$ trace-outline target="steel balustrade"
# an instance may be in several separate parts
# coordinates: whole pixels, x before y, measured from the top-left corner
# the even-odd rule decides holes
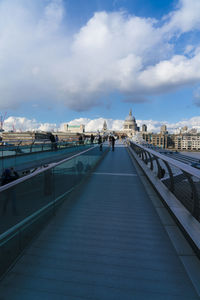
[[[17,144],[15,140],[13,145],[11,141],[10,143],[12,144],[6,144],[6,142],[5,141],[1,142],[0,149],[0,175],[1,175],[4,169],[11,166],[16,168],[19,165],[21,165],[21,160],[26,157],[26,159],[24,160],[30,161],[30,156],[28,160],[28,156],[33,154],[37,155],[38,153],[38,157],[42,154],[44,159],[45,152],[48,157],[48,153],[55,153],[57,157],[60,152],[61,151],[66,149],[67,150],[71,148],[76,148],[80,146],[80,150],[84,145],[90,145],[89,141],[85,141],[85,143],[80,145],[79,141],[60,141],[56,143],[57,145],[57,149],[56,147],[52,147],[52,143],[48,140],[43,140],[42,142],[26,140],[27,141],[18,141]],[[37,160],[37,157],[35,157],[34,160]],[[8,159],[10,163],[10,165],[9,166]]]
[[[41,228],[48,218],[56,214],[56,209],[66,198],[68,194],[80,184],[80,182],[86,178],[108,151],[107,145],[104,145],[100,152],[100,146],[93,144],[83,151],[77,153],[58,162],[52,163],[48,166],[24,177],[18,179],[0,187],[0,267],[0,276],[5,272],[10,265],[17,257],[32,238]]]
[[[28,140],[24,140],[22,141],[17,141],[19,142],[13,141],[1,141],[0,149],[1,153],[1,158],[7,157],[10,156],[16,156],[27,153],[32,153],[34,148],[34,146],[38,150],[33,152],[41,152],[51,150],[51,146],[52,144],[49,140],[39,141],[34,140],[32,141]],[[60,149],[64,147],[69,147],[76,146],[80,144],[79,141],[74,140],[76,141],[61,141],[56,143],[59,150]],[[86,142],[82,144],[89,144],[89,141],[84,141]],[[26,152],[23,151],[27,150],[26,151]]]
[[[129,141],[129,145],[141,160],[143,160],[146,165],[154,174],[176,197],[190,212],[196,219],[200,221],[200,170],[194,168],[184,163],[161,154],[160,153],[131,141]]]

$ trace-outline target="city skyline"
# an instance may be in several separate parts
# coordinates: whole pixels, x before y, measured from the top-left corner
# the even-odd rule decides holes
[[[80,118],[72,120],[68,122],[58,123],[60,124],[52,123],[45,123],[39,122],[33,118],[32,120],[20,117],[8,117],[5,121],[3,126],[5,130],[10,131],[54,131],[63,131],[64,124],[73,125],[85,125],[86,132],[102,130],[104,121],[106,121],[109,130],[117,131],[118,130],[122,130],[125,119],[121,120],[101,118],[94,119],[84,118]],[[175,123],[163,122],[152,120],[139,120],[136,116],[136,121],[139,127],[141,128],[143,124],[147,125],[147,131],[156,133],[160,132],[161,126],[166,124],[168,133],[179,133],[183,127],[187,126],[189,131],[194,128],[197,129],[197,132],[200,133],[200,117],[194,117],[189,120],[186,119]],[[127,114],[125,117],[127,117],[128,113]]]
[[[5,127],[27,130],[28,128],[49,130],[61,127],[63,123],[83,123],[90,128],[99,129],[100,124],[105,120],[110,124],[111,129],[119,129],[131,107],[140,127],[144,123],[153,131],[158,131],[161,125],[166,124],[171,131],[184,126],[193,127],[200,129],[200,45],[199,41],[200,33],[200,0],[163,0],[161,5],[155,0],[116,0],[110,1],[84,0],[48,0],[44,1],[22,0],[0,0],[0,74],[1,78],[0,89],[0,114],[4,115],[6,111]]]

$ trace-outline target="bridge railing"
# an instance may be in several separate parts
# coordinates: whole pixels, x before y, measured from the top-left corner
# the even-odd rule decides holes
[[[108,147],[105,145],[101,148],[97,145],[90,146],[90,148],[63,160],[58,163],[54,163],[49,166],[34,173],[21,178],[0,187],[0,275],[17,256],[45,220],[56,212],[56,208],[65,198],[91,171],[107,151]]]
[[[138,144],[130,141],[130,146],[138,157],[138,158],[142,160],[151,171],[175,196],[190,212],[199,222],[200,220],[200,170],[194,168],[186,164],[161,154],[158,152]]]
[[[50,142],[50,140],[40,140],[42,141],[36,140],[32,140],[6,141],[6,140],[0,142],[0,157],[1,159],[9,156],[17,156],[34,152],[40,152],[58,149],[62,149],[68,147],[72,147],[77,146],[81,144],[87,144],[90,142],[86,141],[81,141],[81,142],[76,140],[72,141],[60,141],[53,143]]]
[[[77,141],[69,141],[71,142],[66,141],[60,142],[53,144],[48,140],[41,143],[34,142],[28,145],[22,145],[19,142],[18,145],[8,145],[0,146],[0,176],[2,175],[3,171],[7,168],[13,167],[20,172],[26,170],[27,165],[33,162],[34,166],[35,167],[41,164],[45,164],[45,161],[51,158],[55,158],[55,160],[61,156],[66,155],[73,152],[80,151],[91,146],[89,142],[84,143]]]

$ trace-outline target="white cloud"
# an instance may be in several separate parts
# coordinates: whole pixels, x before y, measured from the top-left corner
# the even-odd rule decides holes
[[[9,118],[5,119],[3,126],[3,129],[7,131],[12,131],[10,130],[17,131],[40,131],[56,131],[58,130],[58,126],[54,123],[44,123],[38,122],[34,119],[31,119],[31,120],[24,117],[14,117],[10,116]]]
[[[69,122],[68,124],[71,125],[79,125],[84,124],[85,126],[85,130],[89,132],[90,131],[95,131],[100,130],[103,128],[103,124],[105,120],[106,121],[108,129],[111,130],[121,130],[123,127],[123,120],[117,120],[100,118],[94,119],[82,118],[78,118],[80,119],[75,119]]]
[[[53,106],[56,102],[60,102],[67,106],[76,110],[85,110],[100,103],[100,99],[103,95],[116,91],[129,95],[129,99],[144,99],[146,95],[152,95],[156,93],[163,93],[184,85],[193,84],[200,81],[200,50],[196,45],[185,44],[185,52],[179,55],[175,54],[173,38],[177,38],[183,33],[195,30],[200,30],[200,0],[180,0],[177,9],[163,19],[162,26],[158,20],[130,15],[124,12],[98,12],[75,34],[70,33],[70,28],[66,27],[65,19],[66,15],[62,0],[33,1],[29,0],[1,0],[0,5],[0,103],[0,109],[14,108],[26,102],[32,102],[36,105],[45,102]]]
[[[162,125],[166,125],[169,133],[179,133],[181,128],[187,125],[188,129],[196,128],[200,133],[200,117],[198,116],[197,116],[189,119],[187,119],[181,120],[175,123],[170,123],[166,121],[162,121],[150,120],[138,120],[137,122],[139,126],[142,126],[142,124],[146,124],[149,132],[160,132],[160,129]]]
[[[180,34],[184,32],[187,32],[195,29],[200,30],[200,17],[199,19],[200,13],[200,1],[198,0],[179,0],[177,7],[177,10],[176,10],[172,12],[168,15],[168,22],[163,27],[163,31],[168,32],[172,32],[176,31]]]
[[[187,58],[182,55],[178,55],[174,56],[169,60],[162,61],[157,64],[153,66],[149,67],[145,70],[139,75],[139,79],[140,87],[146,87],[146,92],[152,92],[150,91],[159,92],[164,91],[164,90],[186,85],[190,83],[194,83],[200,81],[200,49],[198,49],[195,56],[191,58]]]
[[[6,119],[3,126],[5,130],[27,131],[63,131],[64,127],[64,123],[59,124],[51,123],[43,123],[39,122],[34,119],[28,119],[24,117],[15,117],[11,116]],[[162,125],[167,125],[167,128],[170,133],[174,133],[181,128],[187,125],[189,129],[196,128],[200,133],[200,115],[192,118],[188,119],[181,120],[175,123],[170,123],[166,121],[160,122],[162,121],[150,120],[135,120],[140,128],[144,124],[146,124],[149,132],[159,132]],[[112,131],[117,130],[122,130],[123,126],[124,120],[114,119],[108,119],[100,117],[95,119],[83,118],[76,119],[66,122],[70,125],[81,125],[81,124],[85,125],[86,132],[101,130],[103,126],[104,121],[106,121],[108,129]]]

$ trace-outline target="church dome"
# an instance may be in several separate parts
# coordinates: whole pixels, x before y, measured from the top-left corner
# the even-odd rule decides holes
[[[130,110],[129,114],[126,118],[125,121],[131,122],[135,122],[135,119],[133,115],[132,117],[132,110]]]
[[[136,134],[137,131],[139,131],[137,125],[136,121],[134,116],[132,116],[132,109],[130,109],[129,114],[126,118],[123,125],[123,129],[124,131],[127,135],[127,136],[131,137]]]
[[[135,121],[135,118],[132,116],[128,115],[125,120],[126,121]]]

